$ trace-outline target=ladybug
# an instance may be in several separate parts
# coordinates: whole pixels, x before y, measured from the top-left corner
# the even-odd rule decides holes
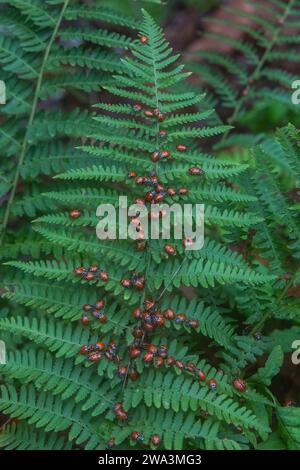
[[[133,345],[130,349],[130,357],[133,359],[137,358],[140,355],[141,351],[141,350],[134,346]]]
[[[199,322],[195,319],[191,319],[187,321],[187,326],[191,328],[197,328],[199,326]]]
[[[125,378],[127,374],[128,369],[127,366],[121,366],[123,367],[119,367],[118,370],[118,374],[120,378]]]
[[[79,268],[74,268],[73,271],[75,274],[84,274],[86,271],[87,270],[83,267],[77,267]]]
[[[167,357],[168,349],[166,345],[160,345],[159,349],[158,347],[158,352],[159,356],[163,357],[163,358]]]
[[[134,369],[132,369],[129,375],[130,379],[133,381],[137,380],[138,376],[138,374],[136,370]]]
[[[89,304],[84,304],[82,308],[84,311],[88,311],[92,309],[93,307],[93,305]]]
[[[186,248],[184,249],[192,247],[194,243],[192,239],[193,238],[185,238],[182,243],[183,243],[183,247]]]
[[[96,309],[100,309],[99,310],[103,308],[105,304],[105,301],[102,299],[100,299],[96,301],[95,305]]]
[[[140,42],[143,44],[146,44],[148,41],[148,37],[144,35],[143,34],[140,38]]]
[[[150,110],[145,110],[144,112],[144,116],[147,117],[152,118],[154,117],[154,113]]]
[[[155,323],[155,326],[160,327],[162,327],[164,325],[165,321],[163,315],[159,313],[158,315],[157,313],[154,319]]]
[[[286,401],[285,399],[284,406],[287,407],[295,406],[295,402],[291,401],[293,400],[288,399]]]
[[[146,324],[152,324],[153,322],[153,320],[151,314],[149,312],[145,312],[143,316],[143,318]]]
[[[234,380],[233,385],[236,390],[240,392],[245,392],[247,387],[246,384],[246,383],[243,379],[239,378],[238,378]]]
[[[142,110],[142,106],[138,103],[135,103],[133,106],[134,113],[135,112],[140,112]]]
[[[153,309],[155,306],[155,302],[153,300],[147,299],[146,299],[144,303],[144,307],[146,311],[153,311]]]
[[[139,226],[140,225],[140,221],[138,217],[133,217],[130,222],[131,222],[132,226],[133,225]]]
[[[144,177],[140,176],[138,176],[138,178],[137,176],[135,180],[136,184],[140,185],[143,184],[144,184]]]
[[[165,130],[160,130],[159,133],[159,137],[163,139],[164,138],[167,136],[168,132]]]
[[[137,240],[139,241],[144,240],[145,236],[143,231],[140,229],[138,231]],[[145,241],[144,243],[146,243]]]
[[[206,375],[203,370],[199,369],[195,369],[195,374],[200,380],[201,381],[205,381],[206,379]]]
[[[107,448],[110,449],[115,446],[115,439],[113,436],[107,443]]]
[[[105,348],[105,343],[100,341],[99,340],[96,344],[96,349],[101,350],[99,351],[103,351]]]
[[[136,244],[136,250],[139,251],[144,251],[147,245],[148,244],[144,241],[137,241]]]
[[[189,361],[186,365],[186,370],[190,372],[194,372],[196,368],[193,362]]]
[[[102,355],[102,353],[97,351],[95,351],[91,352],[88,356],[88,360],[93,362],[97,362],[101,359]]]
[[[100,322],[100,323],[104,324],[107,323],[107,319],[106,315],[105,315],[101,313],[100,313],[98,318]]]
[[[157,193],[153,190],[148,191],[145,195],[145,199],[147,202],[151,202],[153,201],[156,194]]]
[[[200,175],[204,172],[203,171],[200,167],[195,166],[190,168],[189,167],[188,173],[189,171],[189,174],[194,176],[199,175]]]
[[[164,198],[164,194],[162,193],[158,193],[160,194],[157,194],[155,198],[155,202],[158,203],[162,202]]]
[[[140,433],[135,431],[131,433],[130,438],[131,440],[135,440],[140,442],[144,441],[144,436]]]
[[[142,338],[143,334],[143,330],[141,328],[137,327],[135,328],[134,328],[133,332],[133,336],[136,338]]]
[[[179,193],[180,195],[184,195],[188,194],[189,190],[187,188],[183,187],[179,189]]]
[[[151,344],[148,344],[147,348],[148,352],[150,352],[154,355],[156,355],[158,351],[157,345],[156,347],[155,345],[150,343]]]
[[[140,205],[145,205],[145,200],[141,198],[136,198],[135,200],[135,204]]]
[[[116,417],[118,421],[126,421],[128,418],[128,416],[123,409],[120,409],[116,411]]]
[[[156,175],[152,175],[150,178],[150,179],[149,183],[153,185],[159,184],[158,183],[158,177]]]
[[[87,325],[90,323],[89,317],[87,315],[83,315],[81,318],[81,323],[86,326]]]
[[[216,390],[217,386],[217,383],[215,379],[210,379],[208,382],[208,384],[210,388],[212,391]]]
[[[137,177],[137,173],[135,171],[131,171],[127,173],[127,176],[130,180],[131,178],[135,178]]]
[[[177,315],[176,315],[175,319],[175,323],[178,324],[182,324],[186,319],[186,315],[184,314],[179,314]]]
[[[176,147],[177,150],[181,152],[185,152],[187,149],[186,145],[182,144],[178,144]]]
[[[69,217],[73,219],[76,219],[80,217],[81,215],[81,211],[77,209],[74,209],[69,212]]]
[[[171,187],[167,189],[167,194],[172,197],[176,195],[176,190],[173,188]]]
[[[84,346],[81,346],[80,350],[80,354],[84,355],[88,353],[88,349],[87,345],[82,345]]]
[[[130,279],[122,279],[120,282],[123,287],[127,288],[131,287],[131,283]]]
[[[161,367],[164,363],[164,358],[160,356],[155,359],[155,364],[157,367]]]
[[[99,275],[102,281],[107,282],[108,282],[109,278],[109,276],[107,272],[103,271],[101,271]]]
[[[175,364],[179,369],[183,370],[184,368],[184,363],[182,361],[178,360],[177,361],[176,359]]]
[[[139,319],[141,318],[142,314],[141,308],[139,307],[138,307],[134,309],[133,314],[134,318]]]
[[[164,158],[162,159],[170,157],[170,152],[167,150],[163,150],[160,154],[160,158]]]
[[[152,332],[154,330],[154,326],[151,324],[147,323],[144,325],[144,329],[148,332]]]
[[[153,152],[151,156],[151,160],[154,162],[157,162],[158,161],[160,156],[160,152],[156,151],[154,152]]]
[[[165,318],[170,320],[174,319],[175,315],[174,311],[170,308],[166,309],[163,313],[163,314]]]
[[[117,344],[115,342],[111,341],[110,340],[109,346],[112,350],[116,352],[117,350]]]
[[[175,364],[175,358],[171,356],[167,358],[167,365],[170,366],[171,366]]]
[[[86,272],[88,273],[84,274],[84,279],[88,280],[89,281],[94,279],[94,277],[95,277],[93,272]]]
[[[134,281],[134,287],[139,290],[143,289],[144,287],[145,281],[143,277],[141,277]]]
[[[95,273],[99,270],[99,266],[97,265],[93,265],[91,266],[87,269],[91,272]]]
[[[152,362],[154,357],[153,353],[149,352],[146,352],[143,358],[144,362],[149,363],[151,363]]]
[[[161,440],[160,436],[156,434],[155,434],[151,436],[150,440],[151,444],[156,445],[154,446],[158,446],[160,444]]]
[[[157,354],[157,350],[158,350],[157,346],[154,345],[156,344],[149,343],[147,346],[147,351],[154,355]]]
[[[172,255],[176,254],[176,248],[173,246],[169,244],[166,244],[164,248],[164,250],[167,254]]]

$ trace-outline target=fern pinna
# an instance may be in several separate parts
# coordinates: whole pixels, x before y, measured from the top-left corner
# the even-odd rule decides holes
[[[266,441],[270,432],[271,411],[277,404],[266,386],[282,363],[282,348],[273,348],[271,355],[272,367],[258,369],[255,375],[247,373],[246,366],[270,348],[268,342],[253,335],[242,336],[242,323],[232,320],[232,304],[224,294],[231,288],[255,289],[277,279],[262,265],[251,268],[248,262],[227,246],[239,236],[246,236],[249,227],[262,222],[262,218],[245,209],[257,199],[234,183],[248,166],[214,158],[202,152],[198,140],[227,132],[227,126],[207,127],[198,124],[209,116],[207,111],[194,112],[194,108],[204,97],[179,90],[177,85],[189,75],[178,62],[161,30],[145,11],[140,34],[121,63],[119,74],[105,88],[112,98],[96,105],[92,124],[85,127],[84,137],[92,139],[93,145],[83,145],[76,151],[86,156],[55,178],[60,183],[56,191],[44,191],[44,200],[53,202],[54,211],[34,219],[33,228],[42,237],[38,249],[24,250],[27,259],[7,262],[3,296],[15,304],[14,313],[0,320],[1,331],[9,337],[15,336],[15,350],[8,351],[8,362],[0,368],[6,384],[1,387],[0,408],[10,418],[0,435],[1,446],[9,448],[94,449],[160,448],[245,449]],[[177,240],[131,240],[101,241],[96,238],[96,207],[101,202],[117,204],[120,194],[147,204],[153,201],[205,202],[206,240],[202,251],[189,251]],[[288,420],[282,411],[281,421]]]

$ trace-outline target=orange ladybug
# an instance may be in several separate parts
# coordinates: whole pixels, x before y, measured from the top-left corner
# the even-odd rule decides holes
[[[176,147],[177,150],[181,152],[183,152],[187,150],[187,146],[183,144],[178,144]]]
[[[215,379],[210,379],[208,382],[208,384],[211,390],[214,390],[212,391],[216,390],[217,386],[217,383]]]
[[[189,168],[188,172],[190,173],[188,174],[195,176],[200,175],[204,172],[203,171],[200,167],[195,166],[190,168]]]
[[[246,383],[243,379],[239,378],[238,378],[234,380],[233,385],[236,390],[240,392],[245,392],[247,387],[246,384]]]
[[[151,436],[150,440],[151,444],[156,445],[154,446],[158,446],[160,444],[161,440],[160,436],[156,434],[155,434]]]
[[[167,254],[172,255],[176,254],[176,249],[173,245],[169,244],[166,244],[164,248],[164,250]]]
[[[170,320],[174,319],[175,315],[174,311],[170,308],[166,309],[163,313],[163,314],[165,318]]]
[[[83,315],[81,318],[81,323],[86,326],[87,325],[90,323],[89,317],[87,315]]]
[[[80,217],[81,215],[81,211],[77,209],[72,209],[74,210],[69,211],[69,217],[73,219],[76,219]]]
[[[143,358],[144,362],[149,363],[151,363],[152,362],[154,357],[152,353],[150,352],[146,352]]]

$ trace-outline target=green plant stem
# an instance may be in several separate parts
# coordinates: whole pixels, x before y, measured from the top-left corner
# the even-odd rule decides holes
[[[1,228],[0,247],[3,243],[4,237],[9,219],[11,208],[14,200],[22,166],[25,158],[28,142],[28,138],[30,129],[35,117],[38,101],[39,94],[43,78],[45,68],[53,43],[55,39],[64,15],[66,9],[69,3],[69,0],[65,0],[56,24],[46,49],[41,66],[36,86],[30,114],[26,129],[25,135],[22,143],[20,156],[18,161],[16,170],[13,182],[12,187],[8,200]]]
[[[233,124],[244,103],[245,98],[249,92],[251,84],[257,79],[259,74],[261,70],[264,66],[267,60],[269,55],[273,48],[276,44],[281,30],[284,25],[286,20],[290,13],[292,7],[293,7],[295,0],[289,0],[289,1],[283,14],[279,21],[279,25],[275,32],[266,49],[255,69],[248,79],[248,83],[236,105],[232,114],[228,119],[228,124]],[[229,129],[222,137],[221,142],[223,142],[228,136],[231,131]]]

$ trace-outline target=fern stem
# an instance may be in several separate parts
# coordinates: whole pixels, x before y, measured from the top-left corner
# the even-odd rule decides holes
[[[288,17],[293,6],[294,6],[295,0],[289,0],[289,1],[282,16],[278,21],[279,26],[276,29],[271,40],[270,41],[254,71],[253,71],[248,80],[248,83],[246,87],[243,91],[236,105],[232,114],[228,119],[228,124],[233,124],[244,103],[245,99],[249,92],[251,84],[257,79],[259,74],[261,70],[264,66],[267,60],[270,53],[276,44],[280,33]],[[220,142],[224,142],[232,130],[228,130],[222,137]]]
[[[35,90],[32,106],[23,141],[21,148],[21,151],[14,178],[12,187],[7,204],[1,228],[0,247],[2,244],[4,239],[5,233],[9,219],[11,208],[15,197],[17,186],[19,181],[20,173],[21,168],[25,159],[28,142],[28,137],[31,126],[34,120],[37,108],[40,89],[42,84],[45,67],[47,63],[52,46],[55,39],[64,15],[66,9],[69,3],[69,0],[65,0],[56,24],[46,49],[41,66]]]

